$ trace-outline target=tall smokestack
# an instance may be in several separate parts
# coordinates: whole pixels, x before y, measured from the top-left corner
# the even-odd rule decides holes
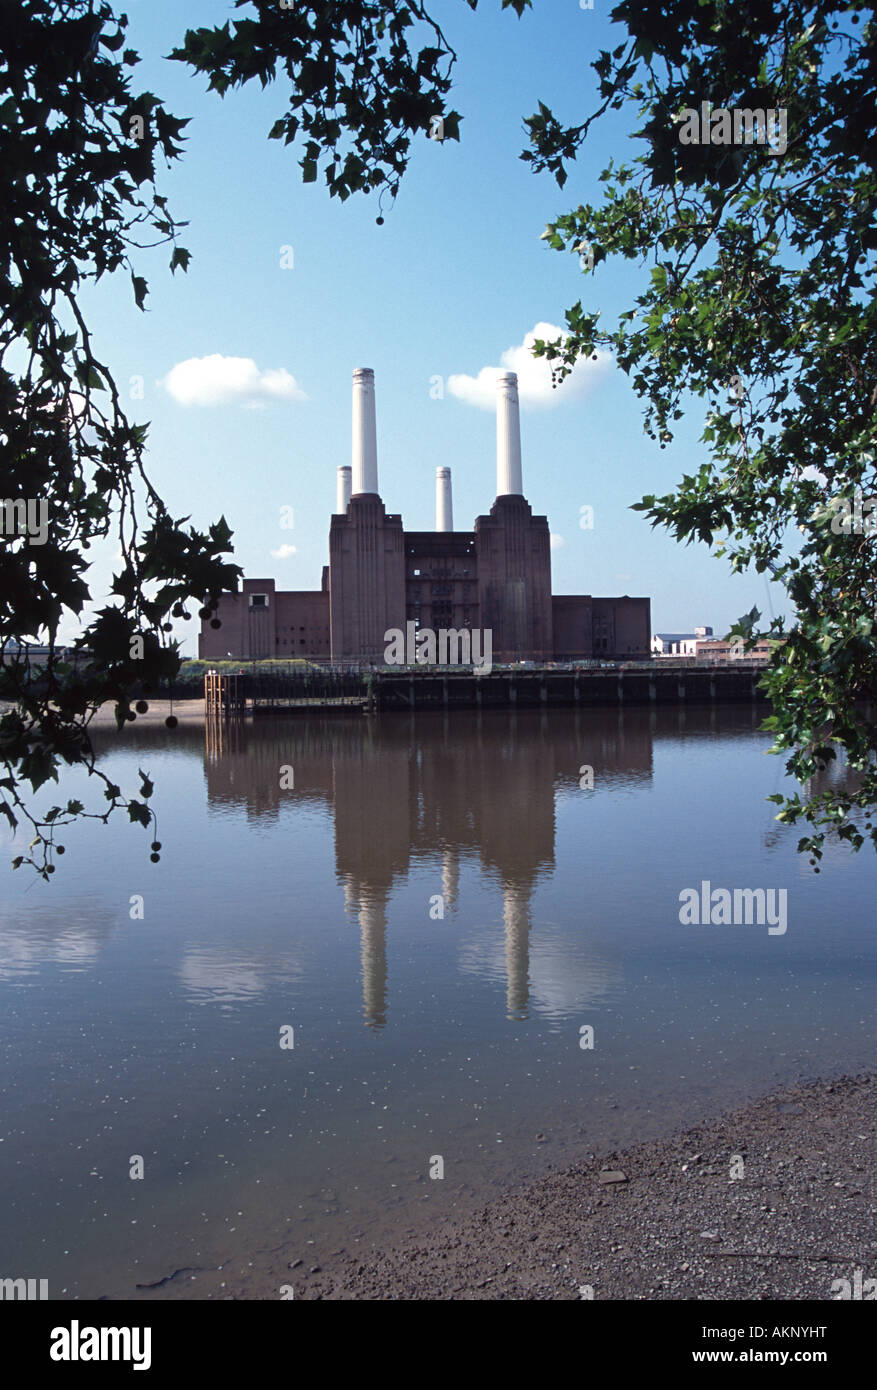
[[[497,495],[523,495],[518,390],[517,374],[505,371],[497,377]]]
[[[353,373],[352,450],[352,494],[378,494],[374,373],[372,369],[358,368]]]
[[[451,468],[439,466],[436,471],[436,531],[441,532],[453,532],[453,523],[451,481]]]
[[[352,471],[351,466],[339,466],[337,472],[336,513],[346,515],[348,505],[351,495],[351,477]]]

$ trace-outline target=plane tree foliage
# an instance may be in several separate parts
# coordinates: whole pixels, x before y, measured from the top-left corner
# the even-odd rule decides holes
[[[185,269],[189,255],[177,241],[178,228],[155,184],[156,164],[179,157],[184,121],[173,117],[152,93],[133,91],[130,75],[139,57],[125,45],[126,20],[104,3],[7,0],[0,7],[0,493],[0,811],[13,828],[31,825],[33,841],[12,863],[29,863],[45,877],[54,872],[66,824],[86,816],[106,821],[117,810],[152,831],[152,858],[160,856],[150,778],[144,773],[135,792],[127,796],[97,765],[88,727],[98,705],[112,700],[119,725],[137,718],[135,690],[158,692],[181,664],[169,619],[212,604],[236,582],[237,569],[224,559],[231,534],[222,518],[203,533],[173,516],[150,482],[144,464],[146,428],[128,420],[119,390],[88,325],[83,299],[87,287],[114,273],[128,277],[134,302],[143,309],[148,285],[134,263],[139,249],[167,243],[172,267]],[[97,806],[74,799],[36,810],[64,765],[85,767],[95,780]],[[108,596],[92,591],[90,550],[110,539],[119,553]],[[64,617],[82,624],[73,660],[58,640]]]
[[[857,849],[877,832],[870,818],[877,794],[877,733],[866,702],[874,694],[877,518],[867,504],[877,493],[874,444],[877,365],[874,294],[877,115],[874,14],[863,3],[762,3],[758,0],[624,0],[612,10],[621,42],[594,58],[595,109],[557,116],[545,99],[524,122],[528,143],[521,156],[534,171],[574,187],[576,158],[586,143],[600,141],[607,115],[621,111],[633,133],[630,156],[607,159],[592,203],[579,203],[550,222],[543,235],[550,249],[573,256],[586,290],[567,312],[564,338],[535,344],[559,385],[579,359],[610,350],[642,402],[646,434],[666,448],[683,416],[704,421],[697,466],[669,494],[642,498],[634,507],[682,543],[704,542],[736,572],[764,572],[786,595],[788,611],[768,621],[754,608],[729,633],[748,651],[761,636],[777,642],[763,683],[774,709],[766,725],[802,792],[776,798],[783,823],[804,822],[799,847],[817,865],[828,831]],[[172,56],[188,63],[221,93],[252,80],[282,83],[289,108],[279,114],[270,136],[299,142],[304,181],[322,177],[334,197],[380,190],[396,196],[415,134],[430,135],[439,116],[446,134],[458,139],[460,114],[447,108],[456,54],[429,10],[415,3],[281,4],[237,0],[241,20],[191,32]],[[738,143],[683,141],[683,111],[729,110],[782,113],[783,139],[764,144],[766,122],[755,117]],[[618,258],[639,268],[639,291],[614,324],[600,323],[600,270]],[[521,0],[502,8],[540,11],[540,0]]]
[[[303,182],[315,182],[321,173],[331,195],[345,201],[354,192],[396,195],[411,155],[412,140],[417,137],[459,140],[460,114],[447,106],[456,54],[439,23],[424,5],[407,0],[338,0],[235,0],[234,11],[243,17],[186,32],[184,40],[170,55],[208,78],[208,87],[221,95],[256,79],[263,88],[276,81],[283,83],[286,106],[268,131],[268,137],[299,146]],[[531,0],[500,0],[501,7],[522,14]],[[479,0],[462,0],[474,12]]]
[[[869,836],[876,848],[877,732],[868,702],[875,694],[877,611],[875,428],[877,396],[877,314],[875,310],[877,68],[873,14],[862,5],[668,2],[660,4],[621,3],[612,13],[628,30],[627,41],[595,61],[601,107],[580,124],[566,125],[544,105],[527,122],[531,144],[523,156],[535,170],[549,170],[562,187],[584,141],[595,138],[600,111],[626,109],[634,117],[638,141],[633,157],[606,164],[599,201],[579,205],[555,219],[543,233],[552,249],[585,255],[595,282],[566,314],[569,335],[563,343],[538,345],[561,380],[578,358],[602,347],[611,350],[644,404],[646,432],[666,448],[682,415],[703,417],[698,467],[665,496],[646,496],[634,506],[682,543],[705,542],[738,573],[753,567],[783,587],[787,611],[768,622],[756,608],[741,618],[730,633],[749,649],[760,635],[777,641],[763,685],[774,706],[765,726],[802,790],[775,797],[781,821],[807,829],[798,844],[816,866],[828,831],[858,850]],[[679,116],[708,102],[716,109],[784,113],[785,137],[768,144],[682,143]],[[613,326],[601,325],[596,301],[600,266],[618,256],[643,268],[642,290]]]

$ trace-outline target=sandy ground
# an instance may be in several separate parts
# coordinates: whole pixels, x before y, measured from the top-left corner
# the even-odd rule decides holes
[[[174,715],[180,723],[203,723],[205,715],[205,700],[201,698],[183,701],[177,700],[172,702],[166,699],[150,699],[148,712],[138,715],[132,726],[154,726],[163,724],[167,716]],[[100,706],[91,722],[91,727],[108,727],[115,728],[115,703],[111,701]]]
[[[839,1297],[832,1281],[877,1278],[877,1183],[875,1179],[875,1111],[877,1074],[794,1087],[675,1137],[608,1154],[495,1199],[474,1217],[435,1225],[427,1238],[413,1236],[388,1249],[341,1252],[330,1264],[309,1267],[306,1249],[274,1256],[274,1268],[249,1268],[246,1280],[236,1280],[231,1260],[220,1274],[226,1286],[211,1293],[218,1298],[278,1298],[281,1284],[292,1283],[295,1298],[378,1300],[736,1299],[829,1300]]]

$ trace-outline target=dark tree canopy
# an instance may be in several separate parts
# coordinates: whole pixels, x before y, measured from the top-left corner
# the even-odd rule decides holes
[[[301,170],[304,183],[317,180],[320,160],[325,159],[322,172],[330,194],[344,200],[356,191],[386,190],[395,198],[409,160],[412,137],[425,133],[459,140],[459,113],[445,108],[456,54],[425,5],[397,0],[329,2],[324,0],[235,0],[234,11],[245,11],[244,17],[215,27],[190,30],[171,55],[209,77],[209,87],[223,94],[256,78],[262,86],[286,78],[288,107],[269,130],[269,138],[302,142]],[[502,8],[524,13],[531,0],[501,0]],[[415,37],[424,44],[415,51],[409,45]],[[473,12],[479,0],[462,0]]]
[[[204,535],[171,516],[143,470],[146,429],[127,420],[111,372],[98,357],[80,304],[81,288],[111,272],[128,272],[136,303],[142,308],[148,287],[131,260],[139,246],[171,243],[171,268],[187,265],[188,253],[176,243],[177,228],[154,184],[156,161],[178,157],[182,127],[150,92],[132,93],[129,72],[139,59],[124,46],[126,21],[104,3],[32,1],[0,8],[0,199],[2,239],[0,270],[0,471],[4,514],[0,542],[0,699],[11,705],[0,719],[0,810],[14,826],[24,817],[35,833],[26,861],[51,874],[60,826],[85,813],[105,819],[119,806],[145,827],[154,823],[147,776],[135,797],[127,797],[96,768],[87,721],[101,702],[114,700],[119,724],[136,716],[131,693],[138,686],[156,689],[180,667],[175,643],[168,642],[169,617],[236,584],[237,569],[219,559],[229,548],[230,532],[222,519]],[[31,796],[64,765],[83,764],[103,783],[105,806],[91,813],[77,800],[39,816],[30,809]],[[84,613],[91,596],[87,578],[90,546],[113,534],[123,552],[109,603],[94,615]],[[63,660],[57,636],[64,611],[83,619],[79,661]],[[49,646],[49,657],[36,663],[28,650],[31,642]]]
[[[604,260],[619,255],[648,269],[641,293],[614,329],[600,329],[596,312],[577,302],[566,316],[571,336],[561,345],[536,347],[554,360],[560,379],[580,355],[608,346],[645,403],[646,429],[664,445],[684,412],[706,406],[700,466],[666,497],[646,497],[636,506],[681,541],[704,540],[738,572],[753,566],[785,587],[789,611],[764,628],[757,609],[740,619],[732,633],[749,643],[764,629],[780,640],[764,683],[775,710],[765,724],[807,794],[776,798],[782,822],[809,821],[813,829],[798,848],[820,858],[826,827],[858,849],[867,831],[877,847],[877,831],[866,818],[877,800],[877,732],[865,701],[876,692],[877,527],[855,526],[856,506],[877,495],[874,444],[877,395],[877,312],[875,308],[877,68],[873,14],[861,5],[679,3],[621,5],[612,13],[628,27],[629,41],[596,61],[603,109],[625,106],[636,114],[643,151],[627,164],[610,163],[601,176],[602,199],[555,219],[544,235],[559,252],[588,246],[595,276]],[[773,143],[683,143],[680,116],[708,101],[715,109],[781,112],[784,136]],[[551,169],[560,185],[595,118],[565,128],[545,106],[528,122],[532,146],[523,156],[537,169]],[[811,781],[841,750],[847,767],[839,779]],[[709,133],[725,134],[715,117]]]

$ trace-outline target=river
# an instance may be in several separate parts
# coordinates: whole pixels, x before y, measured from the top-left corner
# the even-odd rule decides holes
[[[150,832],[119,819],[71,827],[51,883],[0,866],[0,993],[4,1096],[0,1120],[1,1276],[48,1278],[50,1298],[130,1298],[178,1269],[209,1270],[278,1247],[311,1257],[425,1226],[437,1212],[463,1211],[517,1182],[591,1154],[671,1132],[788,1081],[872,1067],[876,947],[873,854],[830,843],[818,877],[795,849],[800,830],[779,826],[765,797],[783,787],[783,769],[748,707],[677,708],[261,720],[208,736],[200,727],[139,727],[97,735],[103,769],[136,794],[138,766],[153,776],[162,862],[149,863]],[[680,893],[711,888],[785,891],[785,925],[680,922]],[[101,793],[74,772],[39,803]],[[20,851],[5,835],[3,863]]]

